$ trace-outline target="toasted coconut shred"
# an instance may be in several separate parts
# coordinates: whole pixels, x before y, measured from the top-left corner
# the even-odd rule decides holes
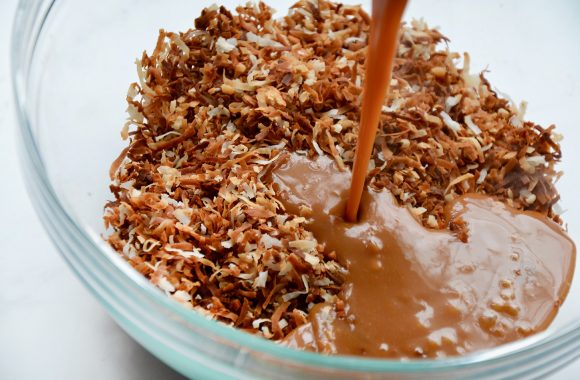
[[[297,2],[282,19],[272,19],[273,10],[262,3],[237,8],[235,14],[220,6],[207,7],[195,21],[195,28],[182,33],[160,32],[154,51],[137,61],[138,82],[131,85],[127,95],[129,119],[121,134],[130,143],[111,167],[113,201],[106,203],[104,221],[111,232],[106,239],[131,265],[172,298],[211,317],[271,339],[280,339],[302,324],[313,305],[336,301],[346,271],[308,230],[308,212],[297,216],[285,212],[266,174],[273,163],[288,150],[310,156],[329,155],[345,170],[352,165],[358,130],[370,17],[358,6],[347,6],[322,0]],[[545,128],[523,119],[523,109],[498,96],[483,74],[469,74],[469,56],[447,50],[447,38],[421,21],[402,26],[390,93],[385,100],[367,183],[374,189],[387,189],[428,228],[445,229],[444,205],[464,193],[488,194],[519,210],[535,210],[560,223],[554,209],[559,197],[553,184],[561,174],[553,167],[562,157],[553,125]]]

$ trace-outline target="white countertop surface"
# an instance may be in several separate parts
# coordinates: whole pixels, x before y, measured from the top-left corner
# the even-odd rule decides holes
[[[65,264],[47,236],[30,203],[22,179],[15,141],[16,123],[13,107],[9,68],[9,50],[12,19],[17,0],[0,0],[0,159],[3,169],[0,196],[0,379],[104,379],[177,379],[181,377],[148,353],[123,332],[84,288]],[[551,380],[580,379],[580,359],[553,376]]]

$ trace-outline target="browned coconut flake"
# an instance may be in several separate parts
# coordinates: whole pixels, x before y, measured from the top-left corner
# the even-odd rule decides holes
[[[180,302],[219,320],[277,340],[305,322],[308,311],[319,302],[336,302],[345,270],[308,230],[308,209],[300,215],[286,214],[266,176],[271,164],[286,151],[300,151],[310,156],[329,154],[341,168],[350,167],[354,158],[370,18],[361,8],[322,0],[297,2],[282,19],[272,19],[272,10],[263,3],[237,8],[235,14],[222,7],[207,7],[195,21],[195,28],[179,34],[161,30],[154,51],[137,61],[139,82],[131,85],[127,97],[129,118],[121,134],[130,143],[111,167],[113,201],[106,203],[104,221],[111,232],[106,240],[155,285]],[[523,109],[497,96],[483,74],[469,74],[469,56],[464,54],[462,67],[457,67],[461,56],[440,45],[448,39],[421,21],[415,21],[402,27],[390,93],[384,104],[381,124],[369,170],[369,185],[377,189],[386,188],[428,228],[456,228],[444,224],[444,205],[463,193],[489,194],[519,210],[535,210],[560,223],[552,208],[559,198],[553,184],[560,174],[553,166],[562,157],[553,125],[545,128],[523,119]]]

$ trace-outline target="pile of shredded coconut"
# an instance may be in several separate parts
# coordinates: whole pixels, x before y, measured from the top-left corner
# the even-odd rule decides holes
[[[139,82],[131,85],[127,95],[129,119],[121,134],[131,142],[111,167],[113,201],[106,204],[104,220],[111,231],[106,240],[138,270],[171,297],[224,322],[278,340],[306,321],[307,313],[315,304],[336,301],[346,271],[309,231],[307,216],[286,214],[266,176],[271,164],[286,151],[301,151],[310,156],[330,154],[342,169],[352,166],[359,120],[370,17],[358,6],[348,6],[321,0],[295,3],[283,19],[272,19],[272,10],[262,3],[237,8],[237,14],[216,6],[204,10],[192,29],[182,33],[160,32],[155,49],[137,61]],[[445,228],[444,206],[458,195],[470,192],[492,195],[518,209],[536,210],[559,222],[552,208],[559,198],[553,184],[560,174],[553,167],[561,156],[555,131],[523,120],[525,105],[517,107],[495,93],[483,75],[469,74],[469,56],[452,53],[439,43],[447,40],[436,30],[430,29],[420,20],[403,27],[390,92],[384,107],[369,174],[369,184],[376,189],[386,188],[428,228]]]

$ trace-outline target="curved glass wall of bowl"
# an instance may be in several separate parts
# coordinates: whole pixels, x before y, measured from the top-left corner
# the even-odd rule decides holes
[[[104,1],[93,7],[83,2],[63,0],[59,1],[22,1],[15,29],[13,61],[22,135],[22,155],[33,200],[54,241],[76,272],[98,297],[118,323],[143,345],[169,364],[187,375],[223,374],[236,377],[267,376],[274,373],[281,377],[337,377],[335,369],[372,372],[367,378],[385,378],[385,372],[410,372],[407,378],[420,378],[423,371],[435,371],[441,378],[467,375],[492,378],[510,375],[540,374],[564,363],[580,352],[580,309],[576,301],[580,295],[580,281],[575,280],[567,301],[551,328],[544,334],[499,349],[455,359],[407,363],[326,357],[290,351],[248,335],[225,328],[186,310],[154,289],[110,250],[99,237],[105,232],[101,218],[104,204],[109,197],[108,166],[126,144],[119,137],[125,118],[125,96],[129,84],[137,79],[134,62],[144,49],[152,51],[160,28],[172,31],[184,31],[191,27],[201,8],[214,1],[175,0],[170,3],[159,1]],[[580,180],[572,163],[580,161],[580,152],[573,146],[580,138],[574,109],[580,102],[580,73],[576,67],[580,59],[580,50],[574,48],[580,32],[576,17],[580,12],[580,3],[560,1],[551,3],[549,7],[542,1],[482,2],[411,0],[405,19],[422,16],[431,25],[438,25],[451,40],[452,50],[471,52],[473,72],[488,67],[491,82],[514,99],[529,101],[528,118],[543,125],[556,124],[565,137],[563,144],[564,160],[561,167],[566,173],[559,184],[571,236],[580,242],[580,204],[576,196]],[[292,1],[276,1],[275,7],[283,14]],[[222,1],[232,9],[238,1]],[[550,25],[550,28],[524,27],[529,25]]]

